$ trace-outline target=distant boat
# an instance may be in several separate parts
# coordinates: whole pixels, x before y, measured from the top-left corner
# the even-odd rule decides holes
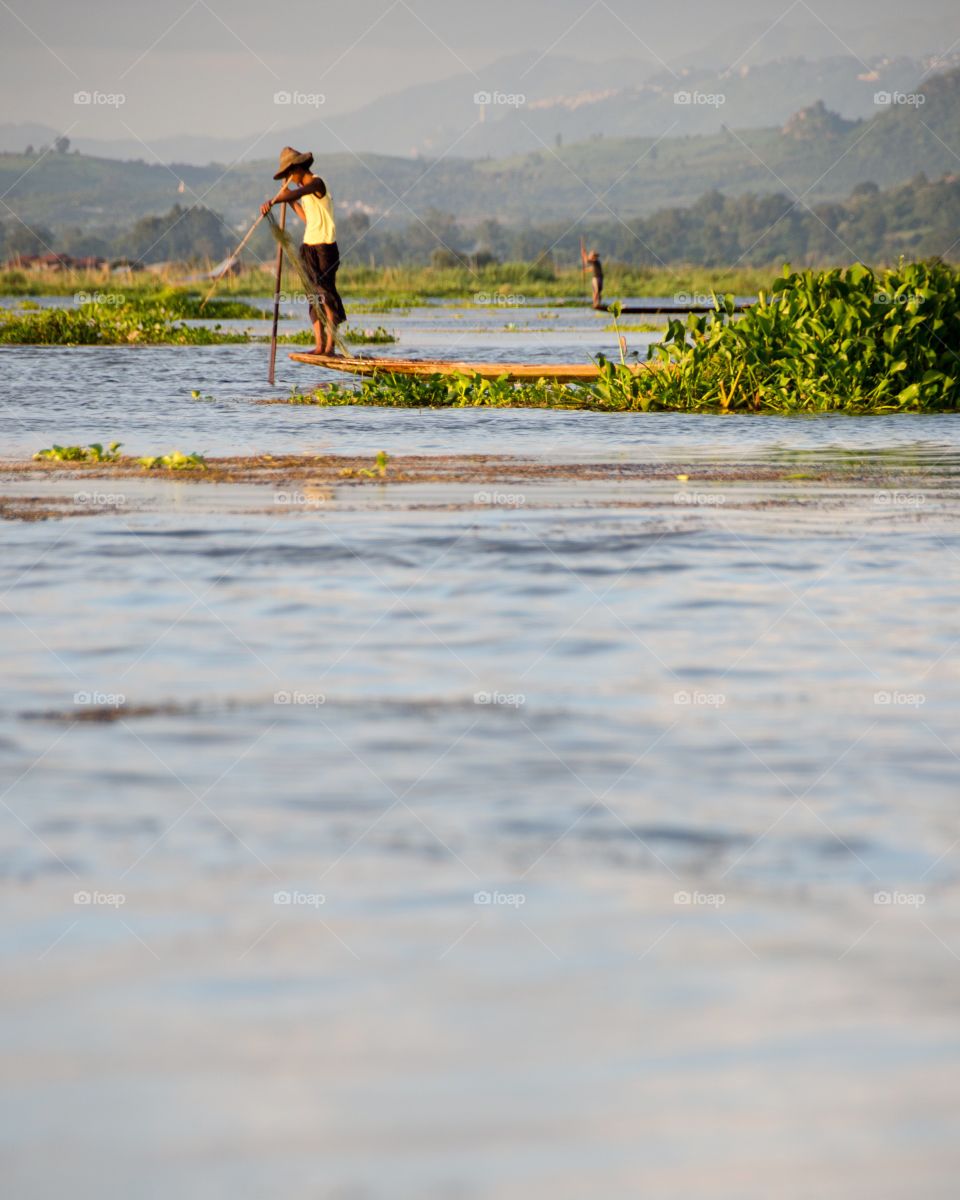
[[[240,268],[239,258],[235,256],[230,256],[215,266],[203,277],[210,279],[218,279],[229,274],[237,273]]]

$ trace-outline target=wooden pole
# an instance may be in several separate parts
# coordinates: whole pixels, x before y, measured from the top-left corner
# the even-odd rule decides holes
[[[275,365],[277,349],[277,338],[283,263],[283,246],[282,239],[278,241],[276,263],[274,301],[269,362],[268,377],[268,382],[272,386],[275,380]],[[279,225],[281,233],[284,231],[287,205],[283,204],[281,208],[281,215]]]

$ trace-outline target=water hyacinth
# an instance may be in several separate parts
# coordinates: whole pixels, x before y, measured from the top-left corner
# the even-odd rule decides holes
[[[877,273],[861,265],[821,272],[793,273],[786,269],[769,294],[761,293],[758,304],[733,320],[731,295],[719,302],[716,314],[672,321],[662,342],[651,349],[651,356],[675,369],[653,373],[639,385],[649,407],[677,409],[766,410],[783,412],[840,410],[884,412],[957,409],[960,395],[960,275],[948,265],[937,261],[905,264]],[[626,391],[629,381],[619,376]]]

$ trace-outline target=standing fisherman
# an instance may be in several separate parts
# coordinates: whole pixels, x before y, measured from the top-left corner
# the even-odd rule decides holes
[[[592,273],[593,308],[599,310],[602,306],[602,296],[604,280],[601,260],[597,251],[593,250],[587,257],[586,261],[591,265]]]
[[[310,310],[315,336],[315,353],[330,356],[336,355],[335,336],[336,327],[346,320],[346,313],[336,286],[336,276],[340,264],[332,199],[323,180],[311,172],[314,154],[299,152],[291,147],[285,147],[280,154],[280,168],[273,178],[285,181],[285,187],[278,195],[261,206],[261,212],[265,217],[274,203],[288,203],[306,225],[300,255],[303,271],[310,285]]]

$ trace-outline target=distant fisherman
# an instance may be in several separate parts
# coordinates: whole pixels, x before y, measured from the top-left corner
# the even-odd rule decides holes
[[[274,203],[288,203],[306,225],[300,255],[304,273],[310,284],[310,309],[315,337],[314,353],[332,356],[336,353],[335,335],[336,327],[346,320],[346,313],[336,286],[336,276],[340,264],[332,199],[323,180],[311,172],[314,159],[313,153],[301,153],[291,147],[285,147],[280,154],[280,168],[273,178],[284,181],[286,185],[279,195],[261,205],[261,214],[266,215]]]
[[[604,279],[601,259],[597,251],[593,250],[584,259],[584,263],[590,263],[592,271],[593,309],[599,309],[602,305],[602,296]]]

